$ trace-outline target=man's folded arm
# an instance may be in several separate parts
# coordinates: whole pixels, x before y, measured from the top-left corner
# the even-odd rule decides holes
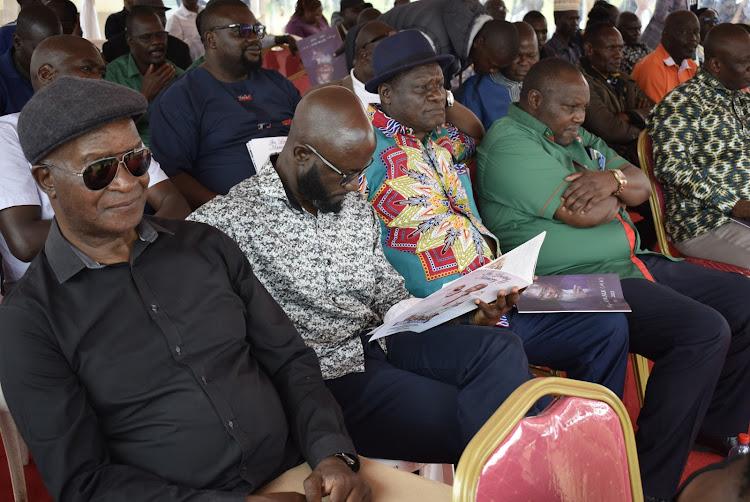
[[[49,335],[51,328],[40,318],[18,308],[4,305],[0,309],[0,323],[3,327],[3,346],[0,352],[0,379],[6,400],[16,423],[54,500],[77,502],[93,500],[131,500],[161,502],[243,502],[247,494],[194,489],[173,484],[157,475],[132,466],[116,463],[110,458],[96,414],[88,402],[87,393],[57,344]]]
[[[250,264],[236,243],[225,236],[224,247],[227,267],[235,289],[246,306],[247,338],[254,358],[269,376],[280,396],[288,418],[293,436],[308,463],[314,469],[321,460],[336,453],[356,454],[353,444],[347,435],[341,410],[337,402],[325,386],[315,351],[306,345],[287,315],[252,272]]]

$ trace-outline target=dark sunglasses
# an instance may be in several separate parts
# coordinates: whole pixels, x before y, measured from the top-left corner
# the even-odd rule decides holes
[[[134,177],[140,177],[148,172],[151,162],[152,155],[150,150],[146,147],[140,147],[123,154],[121,159],[114,157],[108,157],[97,160],[86,166],[78,174],[67,169],[47,163],[39,163],[40,166],[52,167],[58,169],[75,176],[82,177],[85,185],[89,189],[95,191],[101,190],[110,185],[115,178],[121,163]]]
[[[212,31],[222,29],[232,29],[236,28],[238,35],[242,38],[249,38],[253,32],[257,37],[260,40],[264,38],[266,34],[266,27],[263,25],[258,23],[253,25],[240,23],[233,24],[225,25],[213,28],[208,31]]]

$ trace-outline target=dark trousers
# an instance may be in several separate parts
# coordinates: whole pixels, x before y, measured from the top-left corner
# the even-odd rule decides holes
[[[657,283],[641,279],[627,279],[622,281],[623,294],[634,312],[626,314],[629,322],[631,351],[646,356],[655,363],[648,382],[645,402],[638,419],[639,429],[636,436],[644,493],[669,499],[676,489],[693,443],[698,433],[714,438],[734,436],[747,430],[750,419],[750,401],[746,397],[750,385],[750,280],[742,275],[716,271],[684,262],[674,262],[658,256],[644,256],[643,260]]]
[[[515,389],[530,378],[525,348],[538,358],[535,363],[566,370],[578,377],[589,377],[597,383],[610,384],[621,395],[627,358],[627,322],[620,314],[560,314],[548,315],[520,314],[511,319],[511,329],[460,325],[443,325],[419,334],[408,332],[387,337],[387,355],[374,343],[365,343],[365,372],[345,376],[325,382],[343,408],[346,425],[359,453],[372,457],[456,464],[464,447],[492,414]]]

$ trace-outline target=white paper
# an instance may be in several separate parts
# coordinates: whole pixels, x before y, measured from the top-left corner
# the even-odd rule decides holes
[[[476,309],[474,300],[478,298],[487,303],[495,301],[500,290],[510,291],[513,287],[524,288],[532,283],[539,252],[547,232],[542,233],[513,250],[482,267],[454,281],[428,297],[412,305],[396,315],[390,315],[384,324],[372,331],[370,341],[404,331],[422,332]]]
[[[270,137],[251,139],[246,145],[256,170],[256,174],[260,173],[260,172],[272,154],[279,153],[281,152],[288,138],[284,136],[282,137]]]

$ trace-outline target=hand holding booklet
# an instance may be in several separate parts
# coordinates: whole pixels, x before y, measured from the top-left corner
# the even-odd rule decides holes
[[[371,332],[370,341],[404,331],[422,332],[478,308],[473,301],[478,298],[488,303],[496,300],[498,292],[502,290],[509,292],[513,287],[524,288],[532,283],[538,257],[546,232],[542,233],[506,254],[476,270],[457,279],[431,295],[415,303],[396,315],[387,316],[388,320]]]

